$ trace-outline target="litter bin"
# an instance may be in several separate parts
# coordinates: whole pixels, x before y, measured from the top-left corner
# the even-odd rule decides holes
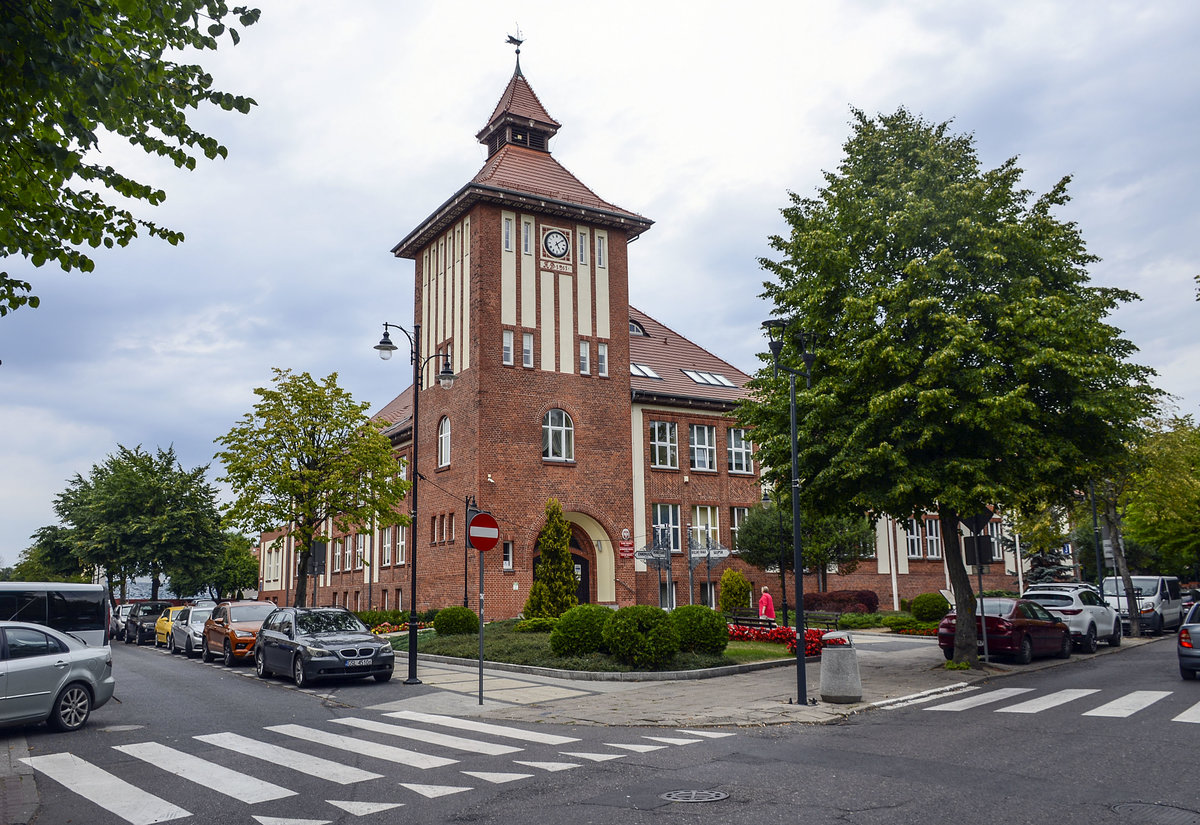
[[[822,700],[831,703],[847,704],[862,701],[862,689],[856,653],[850,633],[842,631],[832,631],[821,636],[824,643],[843,638],[846,644],[835,644],[831,646],[824,646],[821,652],[821,676],[820,689]]]

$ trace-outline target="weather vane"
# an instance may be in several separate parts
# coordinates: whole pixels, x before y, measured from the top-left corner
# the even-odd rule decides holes
[[[506,42],[515,46],[516,58],[516,74],[521,74],[520,63],[520,47],[524,40],[520,31],[519,24],[517,26],[515,35],[509,34]]]

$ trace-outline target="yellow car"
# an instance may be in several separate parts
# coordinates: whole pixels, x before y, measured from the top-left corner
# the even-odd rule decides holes
[[[176,615],[186,609],[183,606],[166,608],[156,621],[154,643],[156,647],[165,646],[169,643],[171,636],[171,628],[172,622]]]

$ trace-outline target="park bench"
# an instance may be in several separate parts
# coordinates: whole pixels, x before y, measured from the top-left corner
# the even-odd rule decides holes
[[[840,613],[823,611],[805,611],[804,616],[804,623],[806,627],[813,628],[824,628],[828,630],[837,630],[840,617]]]
[[[775,621],[769,618],[760,617],[756,611],[749,609],[737,609],[726,614],[727,623],[736,626],[770,629],[776,627]]]

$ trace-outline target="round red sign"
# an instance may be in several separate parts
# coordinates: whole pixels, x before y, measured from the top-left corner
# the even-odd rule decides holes
[[[474,515],[468,526],[468,536],[472,546],[481,552],[493,549],[498,542],[499,532],[498,524],[495,518],[488,512],[479,512]]]

